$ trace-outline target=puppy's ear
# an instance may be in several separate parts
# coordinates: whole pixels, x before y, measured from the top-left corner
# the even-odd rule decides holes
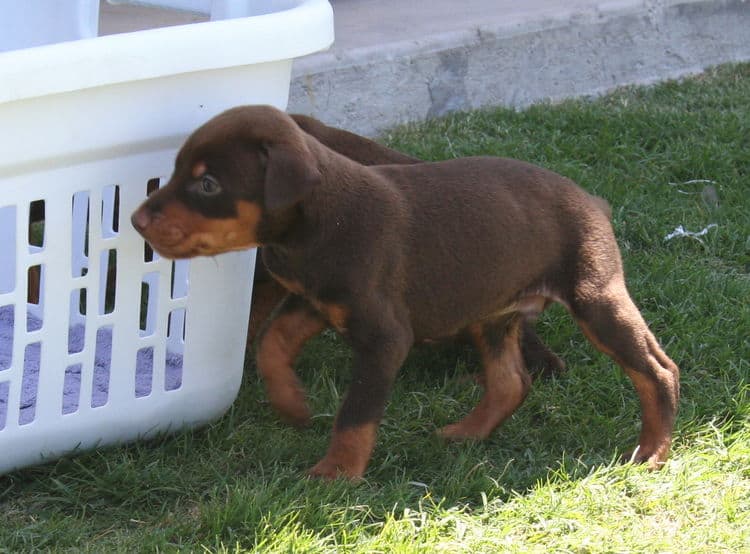
[[[266,159],[266,168],[264,186],[265,207],[269,210],[276,210],[290,207],[305,197],[322,179],[312,154],[305,146],[286,143],[266,143],[262,150]]]

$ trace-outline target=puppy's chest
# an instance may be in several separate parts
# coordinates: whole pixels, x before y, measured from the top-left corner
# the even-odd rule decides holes
[[[350,315],[350,311],[348,307],[342,303],[322,300],[316,288],[307,283],[302,279],[292,275],[290,271],[285,271],[279,267],[273,268],[269,266],[268,269],[275,280],[291,293],[302,297],[306,299],[314,309],[318,311],[325,320],[339,333],[346,334],[348,329],[348,320]]]

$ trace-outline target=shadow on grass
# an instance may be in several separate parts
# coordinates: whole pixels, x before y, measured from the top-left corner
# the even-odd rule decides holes
[[[540,334],[569,365],[567,374],[535,383],[524,405],[485,442],[456,444],[439,441],[433,431],[466,415],[479,399],[481,389],[469,379],[480,365],[471,349],[458,345],[418,348],[409,356],[394,390],[365,481],[360,484],[311,482],[303,475],[325,452],[335,413],[348,382],[351,354],[342,341],[329,333],[310,344],[298,366],[316,416],[312,427],[301,432],[282,425],[268,406],[251,362],[248,366],[240,395],[229,413],[208,428],[72,458],[0,477],[0,550],[23,551],[48,548],[102,551],[197,550],[240,544],[268,551],[331,551],[388,532],[388,521],[415,513],[414,528],[445,506],[474,512],[481,527],[485,502],[508,503],[544,488],[552,492],[540,500],[545,511],[561,488],[574,486],[598,468],[605,467],[636,443],[640,422],[638,401],[632,385],[613,362],[592,349],[562,310],[551,310],[539,323]],[[522,112],[499,110],[461,114],[395,131],[389,142],[398,149],[428,159],[477,154],[510,155],[557,169],[610,201],[631,292],[656,334],[682,369],[682,395],[675,437],[675,457],[691,461],[706,455],[699,445],[715,429],[747,428],[750,415],[749,269],[750,265],[750,217],[746,181],[750,64],[717,69],[698,79],[647,88],[627,88],[593,102],[570,101],[557,106],[536,106]],[[702,241],[663,241],[678,223],[699,230],[711,222],[719,226]],[[720,206],[706,206],[700,189],[676,191],[705,178],[715,183]],[[666,500],[670,508],[683,502],[669,493]],[[615,520],[629,514],[613,510]],[[746,465],[734,475],[746,475]]]
[[[481,388],[473,379],[479,370],[479,362],[473,348],[459,342],[414,348],[402,368],[380,429],[379,439],[362,490],[375,487],[382,492],[383,488],[414,489],[410,496],[419,501],[426,489],[449,502],[481,502],[481,493],[502,497],[522,493],[562,467],[567,475],[586,475],[593,465],[610,463],[619,445],[623,449],[633,446],[638,430],[637,398],[628,381],[618,376],[614,367],[601,371],[596,367],[591,379],[581,374],[593,368],[575,369],[558,377],[538,379],[524,405],[486,441],[448,442],[435,435],[437,429],[462,417],[475,406],[481,395]],[[299,373],[308,388],[315,415],[313,429],[294,433],[306,463],[297,470],[301,473],[323,455],[338,404],[346,389],[349,376],[347,347],[341,340],[330,335],[311,343],[300,361]],[[609,389],[616,390],[616,402],[603,409],[596,402]],[[588,365],[613,364],[587,349],[592,358],[582,360]],[[260,386],[251,376],[243,386],[243,392]]]

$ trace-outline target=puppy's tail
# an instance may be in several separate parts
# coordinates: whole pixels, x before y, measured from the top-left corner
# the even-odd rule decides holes
[[[604,199],[598,196],[590,195],[594,205],[602,212],[603,212],[611,222],[612,219],[612,210],[608,202]]]

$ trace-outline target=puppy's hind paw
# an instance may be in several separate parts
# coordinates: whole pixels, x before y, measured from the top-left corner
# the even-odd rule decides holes
[[[638,446],[631,451],[626,453],[621,456],[621,463],[645,464],[648,470],[652,471],[659,470],[664,466],[668,458],[669,450],[669,444],[651,451],[649,451]]]

